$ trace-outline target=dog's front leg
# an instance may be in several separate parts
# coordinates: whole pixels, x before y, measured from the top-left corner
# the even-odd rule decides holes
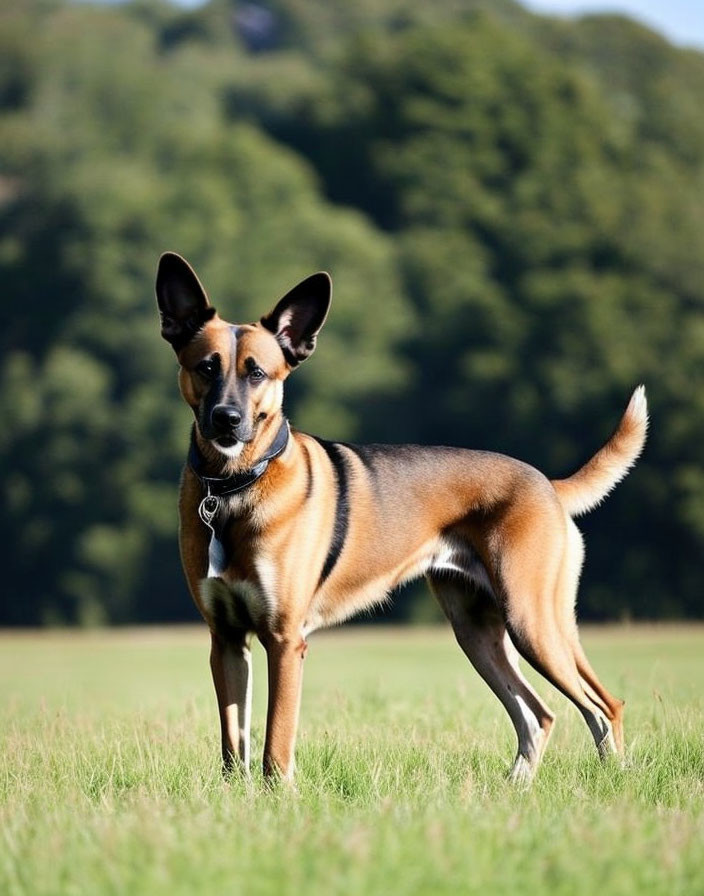
[[[215,634],[211,634],[211,645],[210,664],[218,702],[221,728],[223,771],[228,772],[234,768],[235,757],[239,757],[245,772],[249,773],[252,687],[252,671],[251,654],[244,631],[241,638],[222,640]]]
[[[307,646],[305,640],[300,636],[290,638],[277,636],[266,640],[264,645],[267,652],[269,693],[268,700],[266,735],[263,763],[265,776],[280,776],[285,780],[292,780],[294,768],[294,751],[301,697],[303,660]]]

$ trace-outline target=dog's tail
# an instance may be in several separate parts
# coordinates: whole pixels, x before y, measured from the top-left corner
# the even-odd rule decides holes
[[[579,470],[567,479],[553,480],[552,483],[564,507],[571,516],[578,516],[589,511],[599,504],[624,477],[637,460],[644,447],[648,425],[648,411],[644,385],[640,385],[634,391],[624,414],[615,432],[604,446]]]

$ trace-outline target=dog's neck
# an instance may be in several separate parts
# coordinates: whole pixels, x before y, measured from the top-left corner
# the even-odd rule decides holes
[[[266,425],[252,442],[244,444],[241,453],[235,458],[229,457],[220,451],[202,436],[196,423],[193,428],[189,458],[189,464],[200,478],[225,478],[246,475],[248,471],[258,468],[263,461],[268,461],[282,453],[286,446],[289,436],[289,427],[286,418],[280,413],[268,420]]]

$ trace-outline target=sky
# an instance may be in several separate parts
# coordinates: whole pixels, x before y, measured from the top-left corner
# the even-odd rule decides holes
[[[598,12],[622,13],[640,21],[663,34],[674,43],[704,50],[704,2],[700,0],[603,0],[595,2],[591,0],[521,0],[523,5],[535,12],[558,15],[575,15]]]
[[[526,7],[537,13],[571,16],[587,13],[618,13],[627,15],[662,33],[672,42],[679,45],[704,50],[704,0],[518,0]],[[177,5],[191,8],[201,5],[205,0],[171,0]],[[267,0],[262,0],[265,6]]]

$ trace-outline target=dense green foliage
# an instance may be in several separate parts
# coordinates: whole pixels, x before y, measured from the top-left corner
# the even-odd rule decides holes
[[[586,632],[585,645],[600,674],[626,699],[627,766],[601,765],[580,714],[549,687],[544,695],[557,713],[555,730],[530,793],[514,789],[505,780],[515,746],[511,726],[500,704],[466,662],[448,629],[352,630],[313,636],[308,656],[297,760],[297,793],[268,790],[257,767],[250,783],[220,780],[216,706],[207,670],[208,632],[201,625],[194,631],[4,635],[0,644],[0,822],[0,891],[6,896],[209,896],[223,894],[254,896],[386,896],[390,893],[412,896],[594,896],[693,896],[704,891],[704,747],[701,736],[704,684],[704,631],[700,628],[658,629],[632,627]],[[261,754],[267,688],[263,650],[255,649],[253,730],[257,759]]]
[[[295,424],[329,437],[458,444],[513,453],[556,477],[573,471],[608,437],[636,383],[646,382],[654,416],[650,442],[635,475],[584,523],[589,551],[579,612],[589,617],[701,615],[699,561],[704,545],[704,227],[704,55],[676,49],[628,19],[596,17],[570,22],[534,17],[512,2],[379,0],[272,0],[265,8],[219,0],[185,13],[156,0],[105,8],[50,0],[0,1],[0,234],[1,324],[0,540],[4,583],[0,623],[121,621],[183,618],[192,613],[180,575],[175,540],[175,491],[187,439],[188,414],[176,395],[174,357],[159,337],[151,285],[157,256],[167,247],[193,261],[217,306],[232,320],[255,319],[295,282],[319,267],[331,270],[336,286],[332,313],[314,358],[290,382],[287,407]]]

